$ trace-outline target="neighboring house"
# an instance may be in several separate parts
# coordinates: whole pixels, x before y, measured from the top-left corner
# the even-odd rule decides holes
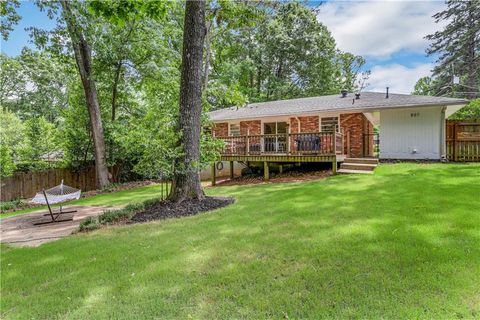
[[[445,157],[445,119],[466,104],[466,100],[450,98],[373,92],[364,92],[359,95],[342,92],[342,94],[249,104],[244,107],[233,107],[212,111],[207,114],[214,123],[213,132],[216,137],[225,141],[225,147],[219,160],[228,161],[263,161],[268,171],[268,162],[331,162],[335,164],[347,158],[379,157],[381,159],[426,159],[439,160]],[[378,138],[374,132],[374,126],[379,133]]]

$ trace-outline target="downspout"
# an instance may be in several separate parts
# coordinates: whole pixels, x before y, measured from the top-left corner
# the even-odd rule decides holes
[[[445,118],[446,106],[443,106],[441,112],[441,117],[440,136],[440,159],[441,161],[445,161],[446,159],[446,133],[445,135],[446,129],[445,130],[446,123],[445,125],[446,120]]]

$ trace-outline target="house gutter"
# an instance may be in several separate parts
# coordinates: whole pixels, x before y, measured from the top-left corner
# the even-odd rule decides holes
[[[441,115],[440,136],[440,157],[442,161],[446,160],[446,118],[445,114],[446,112],[447,106],[443,106],[441,111]]]

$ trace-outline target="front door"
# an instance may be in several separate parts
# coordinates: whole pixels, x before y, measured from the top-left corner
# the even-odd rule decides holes
[[[264,151],[267,152],[278,153],[282,153],[286,152],[287,136],[288,130],[288,126],[286,122],[271,122],[269,123],[264,123]]]

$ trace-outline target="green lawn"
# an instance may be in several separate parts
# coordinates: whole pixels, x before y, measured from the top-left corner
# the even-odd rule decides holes
[[[191,217],[145,224],[106,228],[89,234],[80,234],[35,248],[1,248],[1,319],[49,318],[73,319],[234,318],[308,318],[467,319],[480,318],[480,164],[470,165],[436,164],[428,165],[400,164],[379,166],[374,175],[340,175],[323,180],[300,183],[208,188],[208,194],[236,196],[236,204],[216,211]],[[120,195],[130,200],[129,194],[154,192],[146,187],[143,191],[131,191]]]

